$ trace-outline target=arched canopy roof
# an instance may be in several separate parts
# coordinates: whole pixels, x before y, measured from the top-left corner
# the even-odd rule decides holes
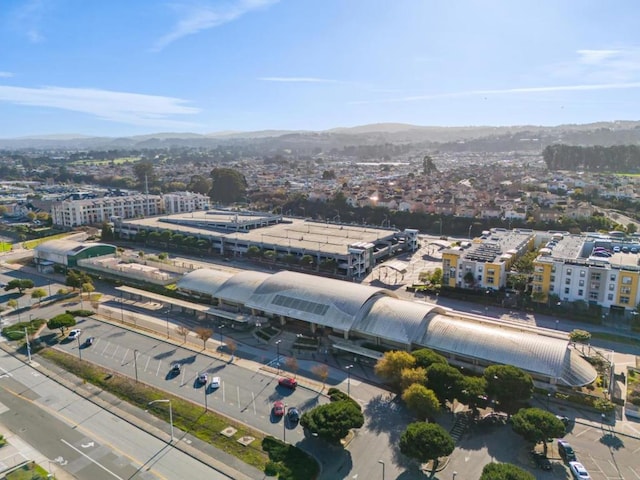
[[[243,271],[232,276],[217,290],[215,296],[221,299],[238,304],[245,305],[249,300],[259,286],[267,279],[271,276],[271,274],[253,271]]]
[[[35,251],[41,254],[52,254],[61,256],[72,255],[76,255],[81,252],[97,247],[111,247],[115,253],[116,248],[115,246],[103,243],[86,243],[63,239],[57,239],[55,240],[50,240],[42,243],[35,247]]]
[[[214,296],[220,287],[234,275],[232,273],[216,270],[203,268],[195,270],[184,275],[177,283],[177,288],[208,295]]]
[[[470,358],[481,359],[487,363],[512,365],[529,372],[557,379],[559,383],[571,386],[585,385],[592,382],[597,376],[595,369],[583,359],[571,353],[568,347],[568,340],[540,335],[530,331],[518,329],[508,326],[501,326],[485,322],[439,315],[430,318],[423,336],[417,343],[425,347]]]
[[[392,342],[411,346],[417,338],[421,338],[424,331],[427,316],[436,313],[445,313],[438,305],[421,302],[412,302],[390,297],[379,297],[368,303],[366,308],[362,310],[352,328],[353,332],[374,336]]]
[[[342,330],[350,329],[359,311],[371,297],[387,295],[394,296],[391,292],[384,289],[337,280],[287,271],[283,271],[272,275],[260,285],[247,303],[248,307],[278,314]]]

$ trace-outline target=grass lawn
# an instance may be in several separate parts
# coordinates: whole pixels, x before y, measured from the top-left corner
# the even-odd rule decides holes
[[[0,252],[7,252],[12,250],[12,244],[7,242],[0,242]]]
[[[280,480],[311,480],[317,476],[319,468],[315,460],[296,447],[283,444],[280,440],[273,438],[210,410],[205,412],[202,405],[196,404],[159,389],[134,381],[130,378],[85,361],[80,361],[77,357],[52,349],[47,348],[38,353],[44,357],[88,382],[117,396],[127,402],[151,413],[169,423],[169,411],[165,404],[159,403],[149,406],[149,402],[161,399],[171,399],[174,427],[189,433],[213,445],[262,471],[275,466],[280,473]],[[256,438],[249,446],[243,446],[237,440],[247,435]],[[228,427],[233,427],[238,431],[229,438],[220,433]],[[282,448],[276,448],[273,442],[282,444]],[[282,455],[283,447],[287,453]]]
[[[604,332],[592,332],[591,334],[592,338],[596,338],[621,343],[633,345],[637,344],[638,340],[634,338],[630,338],[626,336]]]
[[[45,480],[50,477],[48,477],[48,473],[45,469],[33,462],[31,462],[18,469],[13,471],[6,475],[5,480]]]
[[[33,249],[42,243],[50,240],[61,239],[66,237],[70,235],[69,233],[63,233],[41,238],[27,241],[23,242],[24,249]]]

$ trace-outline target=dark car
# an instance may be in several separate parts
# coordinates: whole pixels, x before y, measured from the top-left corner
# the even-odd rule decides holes
[[[288,420],[292,423],[297,423],[300,419],[300,414],[299,410],[295,407],[291,407],[288,409],[287,416]]]
[[[552,470],[552,465],[550,461],[544,453],[540,452],[533,451],[531,454],[535,463],[536,467],[546,471]]]
[[[568,427],[570,425],[571,421],[567,416],[556,415],[556,418],[560,420],[564,425],[566,427]]]
[[[291,389],[295,389],[297,386],[297,380],[293,378],[287,377],[283,377],[278,380],[278,385],[287,388]]]
[[[577,461],[576,455],[574,450],[569,443],[563,440],[558,440],[557,445],[559,454],[562,459],[567,462],[573,461]]]
[[[93,345],[95,341],[95,337],[91,336],[85,340],[85,346],[88,346],[86,347]]]
[[[170,373],[170,374],[175,375],[177,375],[181,373],[181,364],[177,363],[175,363],[171,366]]]

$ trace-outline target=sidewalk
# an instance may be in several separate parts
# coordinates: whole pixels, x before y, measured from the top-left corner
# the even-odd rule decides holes
[[[0,449],[0,475],[21,465],[32,461],[46,470],[49,474],[53,474],[53,478],[59,480],[76,480],[74,476],[62,469],[55,459],[51,460],[46,457],[19,437],[0,424],[0,433],[7,440],[7,444]]]

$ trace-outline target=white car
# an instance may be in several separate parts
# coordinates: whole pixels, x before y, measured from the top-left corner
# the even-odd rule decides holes
[[[582,464],[576,461],[570,461],[569,466],[570,470],[573,476],[577,480],[592,480],[589,474],[585,468]]]
[[[210,384],[210,388],[213,389],[218,389],[220,386],[220,377],[216,376],[214,377],[213,377]]]
[[[74,329],[70,331],[68,336],[67,338],[71,340],[75,339],[81,335],[81,329]]]

